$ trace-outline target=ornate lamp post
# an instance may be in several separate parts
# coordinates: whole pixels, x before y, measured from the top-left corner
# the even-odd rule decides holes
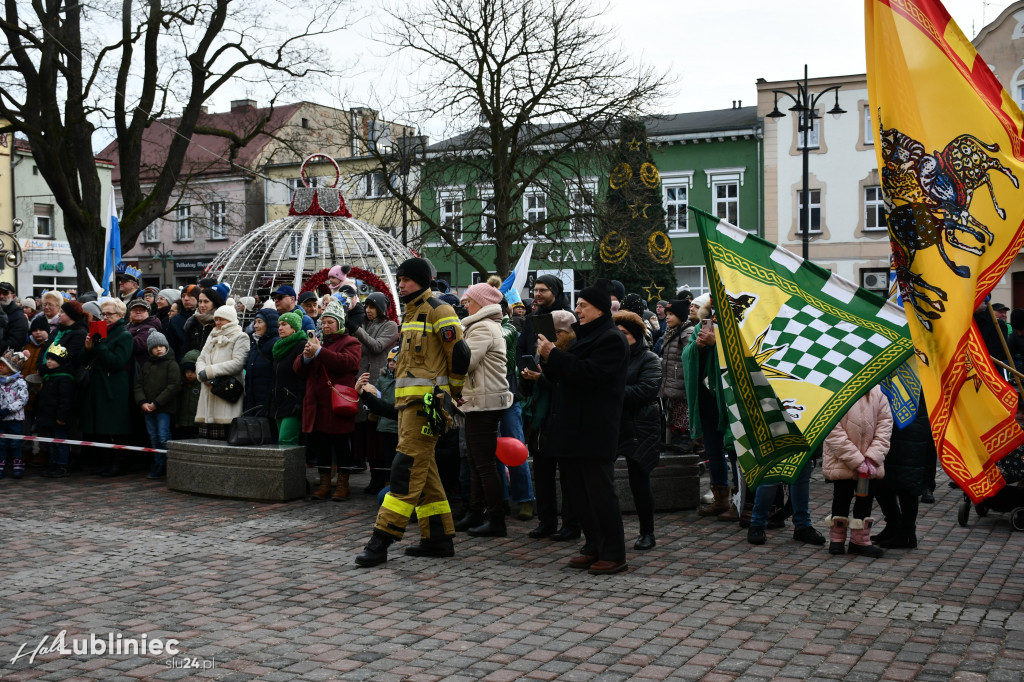
[[[775,98],[773,111],[767,114],[767,118],[775,120],[786,116],[777,108],[780,95],[788,98],[794,102],[788,110],[798,115],[798,136],[801,140],[802,152],[802,181],[800,219],[802,238],[802,255],[805,260],[809,260],[810,203],[809,198],[809,133],[815,129],[815,119],[820,118],[814,111],[820,99],[828,92],[834,92],[835,98],[834,107],[826,113],[837,117],[847,112],[839,106],[838,97],[839,85],[829,87],[816,94],[810,92],[808,84],[808,68],[805,63],[805,73],[802,83],[798,81],[796,86],[797,92],[795,96],[791,93],[784,90],[772,90]]]
[[[172,250],[164,250],[162,241],[155,247],[149,247],[151,252],[150,256],[152,260],[157,260],[161,262],[162,276],[162,285],[166,286],[168,284],[167,277],[167,263],[170,262],[173,266],[174,260],[174,254]]]

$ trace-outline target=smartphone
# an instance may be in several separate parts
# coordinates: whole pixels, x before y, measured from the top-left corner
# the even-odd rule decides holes
[[[91,321],[89,325],[89,332],[90,336],[95,336],[97,335],[102,338],[107,338],[107,325],[105,321]]]
[[[707,331],[712,333],[714,332],[713,325],[713,321],[709,318],[701,320],[701,327],[702,331]]]
[[[540,370],[535,358],[533,355],[523,355],[521,357],[523,364],[524,369],[528,369],[534,372],[539,372]]]
[[[307,339],[311,340],[315,338],[315,331],[311,330],[307,330],[306,333]]]

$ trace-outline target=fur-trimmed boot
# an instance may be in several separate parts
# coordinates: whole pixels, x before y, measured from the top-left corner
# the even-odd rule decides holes
[[[861,519],[854,518],[849,521],[851,538],[849,545],[849,553],[874,558],[878,558],[884,556],[884,551],[881,547],[871,544],[870,529],[874,519],[869,518]]]
[[[848,517],[835,517],[831,515],[825,518],[829,528],[829,554],[840,555],[846,553],[846,546],[847,530],[849,526],[849,521]]]
[[[329,497],[331,489],[331,477],[330,470],[320,470],[319,477],[319,486],[316,491],[313,492],[312,496],[314,499],[323,500]]]
[[[698,515],[702,517],[711,516],[717,516],[729,510],[731,505],[729,497],[729,486],[712,485],[711,490],[713,497],[712,503],[708,505],[702,506],[698,509]]]

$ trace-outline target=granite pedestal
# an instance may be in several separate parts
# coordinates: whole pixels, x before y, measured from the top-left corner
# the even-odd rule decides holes
[[[700,498],[699,457],[694,454],[678,454],[674,452],[662,452],[659,464],[651,474],[651,486],[657,512],[664,512],[698,508]],[[621,511],[625,513],[635,513],[636,510],[629,484],[626,461],[620,457],[615,463],[615,483]]]
[[[222,441],[202,439],[168,441],[167,484],[170,489],[183,492],[221,497],[267,501],[285,501],[303,497],[306,493],[305,447],[271,445],[255,446],[230,446]]]

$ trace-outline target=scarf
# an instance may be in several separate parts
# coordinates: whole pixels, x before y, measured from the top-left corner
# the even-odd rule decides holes
[[[211,324],[213,321],[214,311],[207,313],[199,313],[197,310],[192,316],[196,321],[198,323],[204,326]]]
[[[10,383],[22,378],[20,371],[14,374],[4,376],[0,376],[0,384],[5,384]]]
[[[233,345],[236,336],[244,334],[237,322],[230,322],[219,329],[215,327],[211,332],[206,344],[212,344],[212,347]]]
[[[274,344],[272,350],[273,356],[276,362],[291,352],[296,345],[303,343],[307,340],[304,334],[300,332],[295,332],[287,337],[279,338]]]

